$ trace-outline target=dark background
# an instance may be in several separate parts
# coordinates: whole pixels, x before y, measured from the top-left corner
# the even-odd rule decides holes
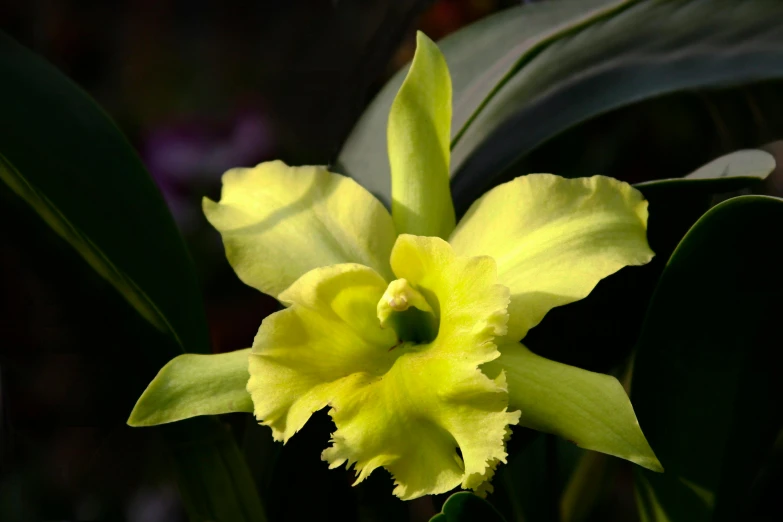
[[[132,0],[0,0],[0,28],[50,61],[93,96],[130,139],[161,190],[185,238],[198,272],[215,353],[249,347],[263,317],[276,309],[276,301],[240,283],[224,258],[219,236],[208,224],[200,211],[202,196],[217,198],[223,171],[278,157],[290,164],[331,164],[356,120],[386,80],[413,56],[416,28],[437,40],[463,26],[520,1],[498,0]],[[0,521],[74,520],[185,521],[169,455],[158,428],[132,429],[124,424],[136,400],[162,363],[151,366],[140,347],[160,342],[148,324],[22,201],[0,183]],[[537,148],[506,175],[551,171],[564,175],[603,173],[631,182],[682,175],[722,154],[783,139],[783,109],[780,80],[733,88],[679,92],[618,109],[576,126]],[[427,521],[445,496],[404,503],[392,497],[390,476],[381,470],[353,489],[353,471],[329,470],[319,457],[334,427],[322,411],[284,448],[246,414],[223,416],[247,458],[270,520]],[[628,280],[619,275],[601,283],[590,298],[550,313],[525,341],[533,349],[553,359],[605,373],[623,362],[638,335],[647,301],[614,303],[611,314],[594,311]],[[613,460],[620,468],[594,521],[635,521],[630,464]],[[496,479],[495,503],[501,508],[523,494],[554,507],[558,499],[541,498],[541,484],[568,476],[553,459],[542,465],[551,477],[535,477],[534,483],[512,484]],[[554,437],[533,437],[518,428],[510,441],[510,454],[527,444],[553,444]],[[506,468],[513,470],[537,464],[519,452]],[[783,171],[779,167],[768,193],[783,195]],[[772,487],[768,504],[779,506]],[[548,447],[527,455],[551,455]],[[556,449],[567,457],[572,445]],[[783,147],[777,143],[779,165]]]
[[[517,2],[497,0],[317,0],[236,2],[164,0],[109,1],[91,0],[1,0],[0,28],[42,55],[92,95],[131,140],[162,191],[190,247],[200,277],[215,353],[248,347],[263,317],[277,307],[275,301],[239,283],[224,258],[218,234],[209,228],[199,209],[201,197],[218,195],[220,174],[228,168],[278,157],[291,164],[330,164],[360,113],[389,76],[413,56],[416,28],[436,40],[479,18]],[[5,190],[0,193],[0,491],[0,520],[120,520],[152,522],[185,520],[168,455],[155,429],[130,429],[124,423],[136,399],[153,376],[138,355],[140,343],[150,342],[148,327],[128,309],[128,305],[23,203]],[[327,416],[321,414],[283,450],[271,442],[268,429],[252,426],[244,415],[226,419],[255,462],[256,481],[272,520],[298,520],[314,515],[326,520],[427,520],[433,511],[432,503],[402,503],[391,497],[389,476],[378,472],[365,485],[350,489],[352,472],[328,471],[319,457],[331,430]]]

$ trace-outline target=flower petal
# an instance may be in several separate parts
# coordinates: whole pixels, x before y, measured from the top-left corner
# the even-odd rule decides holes
[[[550,309],[586,297],[600,280],[625,266],[646,264],[653,256],[646,239],[647,204],[640,192],[625,183],[603,176],[587,178],[567,179],[548,174],[530,174],[496,187],[474,203],[449,240],[459,255],[490,255],[497,261],[499,281],[511,290],[508,340],[521,340],[530,328],[539,323]]]
[[[312,270],[294,283],[280,298],[291,306],[267,318],[259,331],[250,358],[250,379],[247,390],[252,394],[257,418],[272,428],[275,439],[286,440],[304,425],[313,412],[328,405],[337,430],[333,435],[333,445],[322,454],[332,467],[355,463],[359,482],[380,466],[386,467],[396,479],[395,494],[406,499],[447,491],[461,484],[468,488],[478,488],[498,461],[505,461],[505,435],[508,424],[516,422],[519,414],[506,412],[507,397],[502,379],[490,380],[477,367],[499,355],[491,339],[504,331],[507,290],[496,283],[495,267],[491,258],[458,259],[444,240],[401,236],[391,257],[397,272],[426,296],[441,318],[437,339],[429,344],[399,343],[394,330],[380,328],[375,309],[387,286],[383,279],[369,268],[353,265],[340,265]]]
[[[342,263],[359,263],[373,268],[383,276],[391,279],[388,258],[396,237],[396,232],[390,215],[380,202],[353,180],[315,166],[289,167],[279,160],[260,164],[253,168],[236,168],[224,173],[221,200],[217,203],[205,198],[203,208],[207,219],[222,235],[227,257],[240,279],[247,284],[275,297],[303,274],[314,268]]]
[[[227,353],[210,355],[190,354],[183,354],[171,360],[161,369],[136,403],[128,421],[130,426],[149,426],[172,422],[200,415],[210,415],[234,412],[251,412],[254,406],[246,389],[248,378],[248,359],[250,348]]]
[[[395,494],[404,499],[445,492],[461,484],[465,488],[478,488],[498,461],[505,462],[505,438],[507,426],[516,422],[520,413],[507,411],[506,395],[502,379],[490,380],[478,369],[479,365],[499,356],[492,339],[505,331],[505,310],[508,300],[506,288],[496,284],[496,271],[492,258],[457,258],[447,243],[441,239],[401,235],[392,253],[392,266],[397,276],[405,279],[425,295],[439,314],[440,322],[437,338],[431,344],[399,346],[396,362],[380,379],[358,383],[353,389],[335,398],[331,415],[338,429],[333,436],[333,446],[323,453],[332,468],[344,463],[355,464],[361,481],[380,465],[392,472],[396,485]]]
[[[446,238],[455,228],[455,215],[451,194],[449,175],[452,89],[450,76],[445,59],[435,43],[422,33],[418,31],[416,52],[407,75],[394,100],[390,110],[387,135],[392,185],[392,213],[398,232]]]
[[[511,343],[500,346],[501,357],[483,366],[483,370],[490,376],[505,371],[508,382],[510,407],[520,409],[522,414],[519,424],[531,428],[560,436],[586,449],[597,451],[622,458],[654,471],[664,470],[644,437],[628,397],[619,381],[611,376],[592,372],[546,359],[535,354],[519,343]]]
[[[386,287],[386,281],[370,268],[354,264],[342,264],[312,270],[304,275],[279,296],[290,308],[274,313],[264,320],[255,339],[249,362],[250,378],[246,388],[252,396],[256,418],[272,429],[275,440],[286,441],[305,425],[311,414],[323,408],[346,387],[354,386],[354,381],[368,379],[387,371],[395,360],[388,350],[398,342],[394,330],[381,328],[376,315],[376,306]]]

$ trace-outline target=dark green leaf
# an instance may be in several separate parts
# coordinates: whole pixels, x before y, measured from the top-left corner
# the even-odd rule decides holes
[[[589,451],[580,457],[580,459],[563,493],[560,504],[560,517],[563,522],[581,522],[587,519],[603,494],[619,463],[618,461],[605,454]]]
[[[774,0],[720,1],[668,1],[628,2],[626,8],[595,21],[579,31],[571,31],[528,58],[484,107],[453,147],[452,165],[455,206],[462,208],[492,184],[492,180],[535,147],[576,124],[603,113],[645,99],[687,89],[740,85],[783,76],[783,4]]]
[[[744,189],[757,185],[775,169],[775,160],[769,153],[759,150],[744,150],[725,155],[712,161],[681,178],[665,179],[636,184],[635,187],[640,190],[648,201],[650,215],[648,239],[658,257],[655,263],[660,264],[660,269],[689,229],[710,206],[710,201],[717,194]]]
[[[641,267],[627,267],[611,277],[604,279],[587,298],[567,306],[553,309],[541,323],[527,335],[525,342],[534,352],[561,362],[604,373],[611,371],[629,357],[631,348],[638,337],[646,309],[658,278],[671,254],[690,228],[709,208],[716,194],[751,187],[775,168],[774,159],[765,151],[747,150],[725,155],[694,171],[701,173],[701,178],[693,179],[693,173],[680,178],[667,179],[635,185],[649,202],[648,240],[656,256],[651,263]],[[734,177],[718,177],[727,170]],[[707,173],[716,177],[707,178]]]
[[[62,238],[142,316],[160,332],[159,341],[138,346],[139,353],[156,369],[183,351],[209,353],[209,340],[202,300],[189,255],[162,198],[131,146],[111,121],[85,93],[53,67],[0,32],[0,112],[4,121],[0,129],[0,180]],[[258,521],[265,517],[247,469],[231,437],[215,419],[205,418],[161,429],[174,455],[182,497],[193,520]],[[106,340],[106,350],[112,349],[110,338]]]
[[[531,522],[550,522],[558,519],[559,503],[563,491],[581,456],[588,453],[569,441],[550,435],[515,426],[508,447],[509,456],[507,465],[501,465],[492,481],[494,491],[487,499],[509,520]]]
[[[440,42],[454,79],[454,135],[463,132],[452,146],[452,187],[458,213],[464,211],[477,196],[506,177],[504,171],[540,145],[576,125],[614,109],[679,91],[744,85],[783,76],[783,5],[773,0],[721,1],[624,2],[568,0],[521,6],[500,13],[460,31]],[[389,199],[389,172],[385,146],[385,129],[390,103],[404,75],[403,71],[393,78],[367,110],[343,148],[337,164],[388,203]],[[757,106],[753,118],[758,123]]]
[[[505,522],[505,520],[488,502],[469,492],[460,492],[452,495],[447,499],[442,508],[441,513],[430,519],[430,522],[474,522],[478,521],[487,522]]]
[[[762,149],[774,154],[763,145],[783,135],[783,80],[772,80],[740,86],[717,89],[709,88],[678,92],[638,102],[595,117],[561,133],[537,147],[494,180],[495,185],[531,172],[553,172],[565,177],[589,176],[598,173],[634,184],[664,179],[678,179],[721,156],[745,149]],[[767,181],[755,189],[768,186]]]
[[[632,388],[632,400],[642,429],[667,472],[661,475],[638,470],[637,492],[644,520],[663,521],[663,512],[671,522],[742,520],[750,487],[762,460],[771,447],[781,421],[781,382],[776,376],[783,362],[778,325],[783,309],[783,282],[777,274],[783,262],[783,245],[772,232],[783,225],[783,200],[758,196],[743,196],[721,203],[702,217],[684,238],[671,257],[653,296],[637,348]]]
[[[760,150],[743,150],[722,156],[714,160],[682,178],[663,179],[635,184],[647,197],[664,192],[677,191],[681,193],[697,193],[705,195],[732,191],[746,188],[765,179],[775,168],[776,164],[773,156],[767,152]]]
[[[212,417],[198,417],[160,427],[171,451],[179,490],[191,522],[263,522],[267,520],[252,478],[241,451],[237,447],[233,436],[227,427]]]
[[[5,159],[0,178],[23,199],[60,235],[73,246],[100,275],[108,280],[140,314],[166,334],[175,338],[183,350],[205,353],[209,351],[205,317],[193,267],[182,240],[159,192],[129,143],[99,107],[74,84],[50,65],[0,33],[0,111],[3,121],[0,131],[0,153]]]

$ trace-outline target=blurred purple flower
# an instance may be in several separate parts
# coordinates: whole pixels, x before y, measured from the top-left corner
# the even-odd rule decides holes
[[[259,111],[240,111],[233,120],[227,132],[211,122],[188,121],[183,123],[174,123],[152,129],[143,142],[143,154],[146,165],[161,191],[180,228],[186,232],[194,227],[200,215],[200,197],[208,186],[215,184],[223,172],[235,166],[251,166],[270,156],[274,146],[272,131],[268,122]]]

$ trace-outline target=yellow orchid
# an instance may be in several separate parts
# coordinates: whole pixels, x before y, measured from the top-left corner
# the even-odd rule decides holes
[[[498,463],[505,462],[510,426],[517,424],[560,435],[583,447],[622,457],[656,471],[662,468],[643,436],[623,386],[614,378],[543,359],[519,343],[551,308],[585,298],[600,280],[623,267],[647,263],[653,256],[646,239],[647,201],[629,185],[607,177],[567,179],[548,174],[530,174],[498,186],[477,200],[457,225],[449,188],[451,85],[446,62],[435,44],[420,33],[414,61],[389,113],[388,140],[392,177],[392,213],[355,181],[317,166],[290,167],[279,161],[230,170],[224,176],[220,202],[205,200],[203,209],[209,221],[222,235],[228,259],[242,281],[278,299],[286,308],[264,319],[251,349],[220,355],[182,355],[165,366],[140,398],[128,422],[136,426],[159,424],[198,415],[250,410],[283,443],[301,429],[313,413],[327,407],[337,429],[322,457],[331,466],[354,465],[359,483],[378,467],[385,467],[395,479],[394,494],[406,500],[459,487],[485,492]]]

